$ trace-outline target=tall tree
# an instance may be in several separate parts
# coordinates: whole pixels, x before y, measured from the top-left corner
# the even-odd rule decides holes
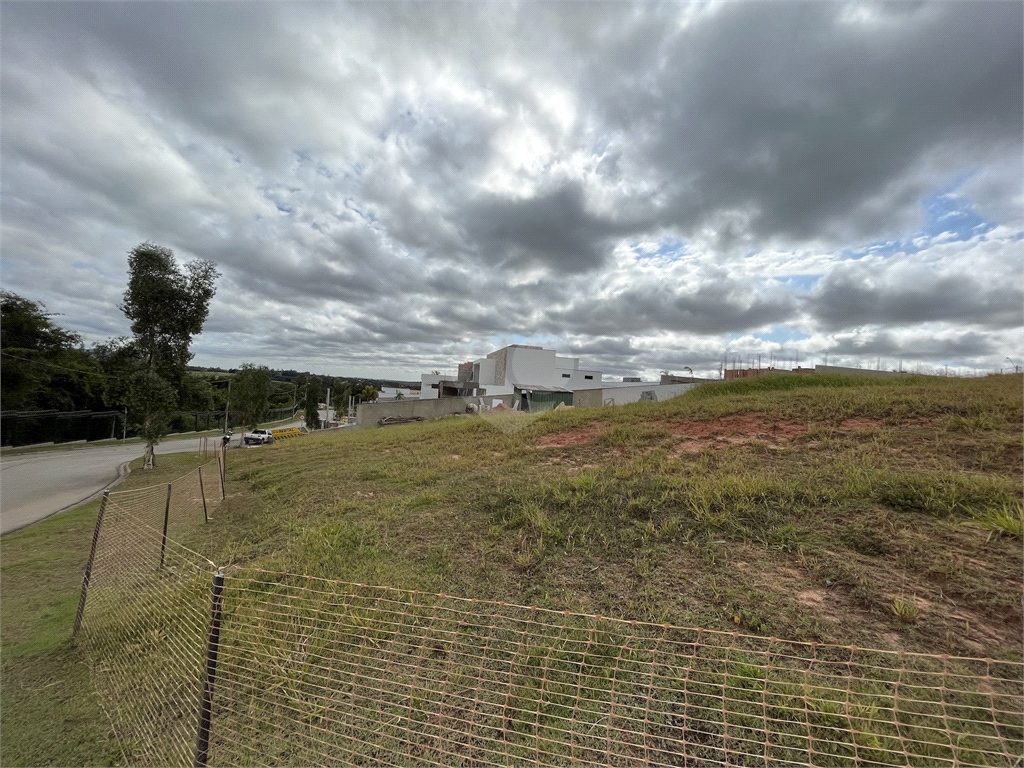
[[[8,291],[1,291],[0,296],[0,387],[4,408],[9,410],[42,409],[72,410],[102,407],[101,391],[106,377],[97,361],[82,348],[80,335],[57,326],[42,304]]]
[[[302,408],[305,415],[305,424],[308,429],[319,429],[321,425],[321,421],[319,415],[319,404],[325,394],[323,385],[319,377],[315,376],[306,376],[305,387],[302,403]]]
[[[254,428],[258,425],[258,421],[265,416],[269,408],[272,389],[272,375],[269,367],[243,363],[239,371],[233,378],[232,401],[230,405],[243,427]]]
[[[186,379],[192,338],[201,332],[215,289],[215,282],[219,274],[211,262],[199,260],[188,262],[180,269],[171,249],[144,241],[131,250],[128,257],[129,279],[121,309],[131,322],[132,338],[113,340],[108,350],[108,358],[118,372],[105,393],[106,401],[127,406],[129,422],[146,441],[144,468],[155,466],[154,446],[168,433],[170,415],[180,407],[183,395],[188,389]]]
[[[349,398],[353,393],[353,385],[348,380],[337,378],[333,380],[332,389],[332,408],[343,418],[347,417]]]

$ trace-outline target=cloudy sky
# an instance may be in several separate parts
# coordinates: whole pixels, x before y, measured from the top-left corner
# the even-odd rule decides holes
[[[244,362],[342,375],[417,377],[512,343],[543,344],[618,377],[684,368],[716,374],[723,359],[772,361],[955,370],[994,369],[1024,360],[1024,98],[1024,5],[1018,2],[864,3],[315,3],[4,3],[2,11],[2,285],[44,304],[89,343],[129,332],[117,307],[125,287],[127,251],[144,239],[170,247],[182,261],[198,257],[216,262],[223,276],[203,334],[194,341],[195,364],[234,367]]]

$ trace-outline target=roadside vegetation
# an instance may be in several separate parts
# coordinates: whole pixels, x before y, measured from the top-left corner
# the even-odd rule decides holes
[[[185,543],[225,568],[233,565],[648,621],[864,647],[1020,660],[1022,624],[1022,377],[1006,376],[962,380],[915,377],[878,380],[816,376],[786,376],[708,385],[669,402],[486,417],[468,416],[374,430],[328,432],[228,455],[228,497],[211,524]],[[69,637],[97,502],[2,539],[3,764],[114,764],[120,757]],[[159,471],[132,474],[123,488],[166,482],[190,470],[195,458],[163,456]]]

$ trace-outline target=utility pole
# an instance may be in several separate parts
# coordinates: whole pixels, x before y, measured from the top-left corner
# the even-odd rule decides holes
[[[229,419],[230,392],[231,384],[231,379],[228,379],[228,389],[226,402],[225,409],[225,423],[224,428],[226,433],[228,431]]]

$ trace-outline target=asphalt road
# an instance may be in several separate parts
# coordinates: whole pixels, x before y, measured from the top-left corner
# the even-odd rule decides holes
[[[0,536],[57,513],[74,507],[96,496],[119,479],[123,465],[143,455],[144,445],[135,443],[124,445],[84,446],[66,450],[0,456]],[[200,438],[196,437],[166,441],[157,445],[156,454],[199,452]]]
[[[143,455],[144,445],[137,442],[125,445],[81,446],[66,450],[0,456],[0,535],[22,528],[52,515],[75,507],[97,496],[113,484],[124,474],[127,463]],[[200,436],[164,440],[156,446],[156,454],[182,453],[192,451],[199,453]],[[241,431],[236,431],[232,445],[240,446]],[[301,421],[296,421],[282,426],[300,426]],[[327,419],[327,411],[321,411],[321,419]]]

